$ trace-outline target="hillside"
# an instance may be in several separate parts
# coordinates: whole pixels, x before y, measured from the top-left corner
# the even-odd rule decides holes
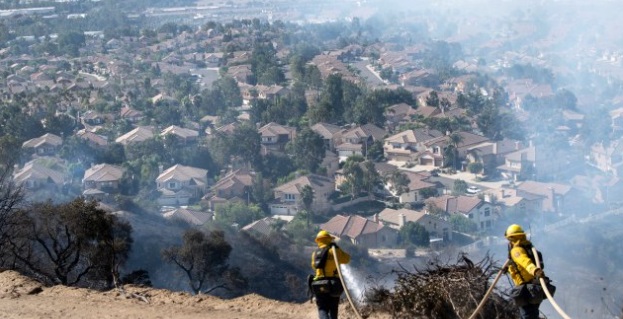
[[[253,294],[230,300],[225,300],[210,296],[193,296],[186,293],[157,289],[125,286],[125,293],[118,290],[103,292],[86,289],[60,286],[44,287],[37,282],[12,271],[0,272],[0,312],[4,319],[18,318],[22,319],[33,318],[117,318],[162,318],[181,319],[192,318],[213,319],[233,318],[240,319],[265,319],[293,318],[310,319],[317,318],[316,307],[308,302],[300,304],[275,301]],[[343,303],[340,318],[351,319],[357,318],[346,309],[349,305]],[[390,318],[371,315],[371,319]]]

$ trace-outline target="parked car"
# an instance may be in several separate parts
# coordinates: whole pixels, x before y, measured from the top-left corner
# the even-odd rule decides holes
[[[469,186],[466,191],[467,194],[470,195],[474,195],[478,194],[481,190],[481,189],[475,186]]]

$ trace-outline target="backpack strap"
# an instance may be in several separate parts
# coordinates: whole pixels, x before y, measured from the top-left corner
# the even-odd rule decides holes
[[[322,273],[323,276],[326,277],[325,271],[325,267],[328,256],[328,252],[331,247],[332,246],[325,246],[327,247],[317,249],[314,254],[314,267],[317,269],[321,269]]]

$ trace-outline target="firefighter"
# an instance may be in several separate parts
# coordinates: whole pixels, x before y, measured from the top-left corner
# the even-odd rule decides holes
[[[314,295],[319,315],[319,319],[338,319],[338,308],[340,299],[343,289],[334,257],[333,248],[335,250],[339,264],[346,264],[350,262],[350,255],[345,252],[336,245],[333,236],[323,229],[316,236],[315,241],[318,246],[317,250],[313,252],[311,261],[312,267],[316,272],[311,283],[311,289]]]

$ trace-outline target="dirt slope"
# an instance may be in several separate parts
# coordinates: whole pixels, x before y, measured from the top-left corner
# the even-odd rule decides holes
[[[282,302],[268,299],[255,295],[249,295],[231,300],[224,300],[210,296],[193,296],[186,293],[174,292],[166,290],[126,286],[124,291],[116,290],[104,292],[62,286],[44,287],[37,282],[12,271],[0,272],[0,312],[3,319],[52,318],[79,319],[88,318],[109,318],[124,319],[151,318],[184,319],[191,318],[214,319],[284,319],[289,318],[312,319],[317,318],[316,307],[308,302],[300,304]],[[347,319],[357,318],[349,311],[347,303],[342,303],[340,318]],[[371,317],[380,319],[389,317]]]

